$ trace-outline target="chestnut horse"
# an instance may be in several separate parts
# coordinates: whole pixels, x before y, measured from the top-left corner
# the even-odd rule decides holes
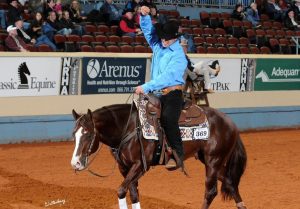
[[[88,165],[88,157],[98,149],[100,143],[105,144],[111,148],[117,161],[121,173],[124,179],[118,190],[119,206],[120,209],[127,209],[126,198],[126,194],[129,190],[133,209],[140,209],[138,189],[138,181],[143,175],[153,164],[153,157],[156,151],[158,141],[143,139],[140,130],[137,110],[134,105],[126,104],[118,104],[104,107],[91,112],[89,109],[86,114],[80,115],[73,110],[73,114],[76,124],[73,133],[75,144],[71,165],[76,171],[84,170]],[[203,107],[210,126],[210,136],[208,140],[183,141],[185,159],[198,155],[199,160],[205,165],[206,173],[204,202],[201,209],[208,209],[213,200],[217,194],[217,182],[219,179],[222,183],[221,189],[224,199],[234,199],[238,209],[246,209],[239,192],[238,186],[245,169],[247,158],[245,149],[236,126],[229,117],[215,109],[208,107]],[[145,158],[142,157],[142,150],[145,154]]]

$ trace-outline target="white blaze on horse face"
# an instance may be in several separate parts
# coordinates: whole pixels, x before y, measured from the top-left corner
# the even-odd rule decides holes
[[[71,164],[74,168],[78,168],[81,167],[80,159],[81,155],[76,155],[79,147],[81,136],[83,135],[82,130],[84,128],[80,127],[75,134],[75,147],[72,158],[71,163]]]

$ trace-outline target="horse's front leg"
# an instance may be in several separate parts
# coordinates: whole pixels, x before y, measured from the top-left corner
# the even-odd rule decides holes
[[[120,186],[118,190],[119,206],[120,209],[128,209],[126,201],[126,194],[131,184],[132,185],[133,185],[131,189],[132,191],[136,190],[136,194],[135,196],[133,192],[133,199],[134,201],[138,201],[138,195],[136,185],[134,190],[134,185],[143,174],[143,170],[141,164],[141,162],[137,162],[137,163],[132,165],[127,174],[124,180]],[[139,202],[132,202],[135,207],[135,209],[140,209],[139,204]]]
[[[136,181],[129,185],[130,197],[132,204],[132,209],[141,209],[139,199],[138,185],[138,181]]]

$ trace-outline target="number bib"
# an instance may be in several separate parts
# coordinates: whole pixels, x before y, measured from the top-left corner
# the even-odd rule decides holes
[[[201,127],[197,128],[194,128],[192,129],[193,133],[192,138],[193,140],[206,139],[209,137],[209,131],[207,127],[203,128],[199,128]]]

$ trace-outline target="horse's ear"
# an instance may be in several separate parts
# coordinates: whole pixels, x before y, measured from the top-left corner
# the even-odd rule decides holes
[[[72,112],[73,118],[76,120],[81,116],[73,109]]]
[[[92,121],[92,112],[89,108],[87,114],[89,116]]]

